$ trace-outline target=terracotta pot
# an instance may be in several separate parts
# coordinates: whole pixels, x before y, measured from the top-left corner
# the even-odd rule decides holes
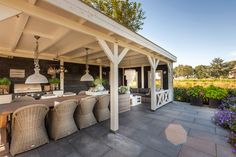
[[[54,90],[58,90],[59,88],[59,84],[50,84],[52,92]]]
[[[0,85],[0,94],[9,94],[9,90],[10,86],[8,85]]]
[[[221,106],[221,100],[213,99],[209,99],[209,104],[211,107],[215,107],[215,108],[219,107],[220,104]]]
[[[192,105],[199,106],[203,106],[203,102],[202,98],[198,97],[190,97],[190,104]]]

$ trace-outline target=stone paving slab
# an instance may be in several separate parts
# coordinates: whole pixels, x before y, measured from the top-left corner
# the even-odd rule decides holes
[[[204,107],[192,106],[188,103],[174,102],[166,105],[154,112],[150,110],[150,104],[142,104],[131,108],[131,111],[123,113],[119,115],[119,129],[116,134],[110,133],[109,128],[110,124],[109,120],[102,122],[90,127],[81,130],[74,134],[56,141],[50,141],[50,143],[33,150],[15,156],[18,157],[98,157],[127,157],[131,156],[136,157],[232,157],[236,155],[231,152],[231,147],[227,142],[227,136],[228,132],[212,123],[211,119],[214,114],[215,109]],[[167,136],[166,131],[165,133],[166,128],[174,124],[178,124],[187,132],[186,141],[180,144],[173,143]],[[174,130],[173,135],[179,136]],[[10,154],[5,157],[11,156]]]
[[[203,152],[197,150],[191,147],[185,146],[183,146],[180,153],[178,157],[214,157],[210,155]]]

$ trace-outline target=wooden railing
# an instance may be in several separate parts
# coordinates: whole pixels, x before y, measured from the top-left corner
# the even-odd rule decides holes
[[[162,90],[157,92],[156,93],[157,101],[156,105],[156,109],[157,109],[162,106],[170,102],[171,101],[170,94],[170,90]]]

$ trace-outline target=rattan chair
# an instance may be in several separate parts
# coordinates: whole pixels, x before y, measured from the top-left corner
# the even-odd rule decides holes
[[[94,97],[86,97],[81,99],[75,112],[75,120],[77,125],[80,129],[88,127],[97,123],[97,122],[94,116],[93,111],[94,106],[96,102],[96,98]]]
[[[95,105],[94,110],[94,114],[98,122],[100,122],[106,120],[110,118],[110,112],[108,107],[109,107],[110,100],[110,96],[108,95],[101,95],[103,96],[99,96],[97,99],[97,103]]]
[[[21,97],[16,98],[11,102],[26,102],[35,100],[33,97],[29,96],[23,96]]]
[[[67,100],[60,103],[56,105],[55,106],[54,108],[50,110],[48,115],[47,122],[47,127],[50,138],[54,139],[55,140],[62,138],[71,134],[77,131],[78,131],[73,116],[76,108],[78,104],[78,101],[74,99],[70,99],[72,100]]]
[[[83,90],[79,92],[78,95],[85,95],[86,93],[87,92]]]
[[[44,144],[49,143],[49,141],[45,126],[45,117],[49,110],[48,106],[41,104],[36,104],[27,106],[18,109],[13,113],[12,120],[12,136],[10,147],[10,152],[13,156],[20,153],[33,149],[39,146]]]

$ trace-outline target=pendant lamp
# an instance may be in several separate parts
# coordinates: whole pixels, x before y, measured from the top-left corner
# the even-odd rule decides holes
[[[85,74],[81,77],[80,81],[94,81],[94,80],[93,76],[89,74],[89,70],[88,59],[88,48],[85,48],[86,52],[86,69]]]
[[[25,84],[33,84],[48,83],[48,82],[47,78],[43,75],[39,73],[40,71],[39,63],[38,54],[38,48],[39,46],[38,41],[40,37],[40,36],[35,35],[34,37],[36,40],[36,46],[34,54],[34,63],[35,67],[34,70],[34,74],[31,75],[26,79]]]

